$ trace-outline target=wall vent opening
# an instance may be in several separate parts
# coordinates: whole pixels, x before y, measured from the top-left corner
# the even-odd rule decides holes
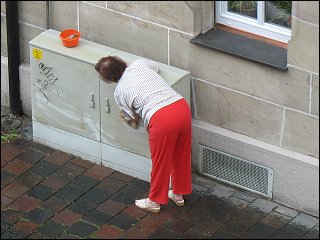
[[[204,175],[226,183],[266,197],[268,198],[272,198],[273,179],[273,171],[272,169],[240,158],[200,144],[199,145],[199,173]]]

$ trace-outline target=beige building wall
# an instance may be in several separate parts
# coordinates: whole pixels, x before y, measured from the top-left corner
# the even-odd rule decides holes
[[[31,114],[30,88],[30,76],[28,79],[29,49],[29,41],[48,28],[60,31],[67,28],[77,28],[81,33],[81,38],[190,71],[191,75],[192,110],[194,122],[193,170],[197,171],[199,163],[198,148],[199,143],[214,147],[216,134],[222,129],[227,142],[235,134],[243,141],[251,142],[251,140],[269,153],[270,158],[274,158],[273,153],[300,161],[313,166],[311,177],[319,173],[319,1],[305,2],[293,1],[292,38],[288,44],[288,71],[285,72],[219,52],[191,44],[190,40],[200,33],[204,33],[214,25],[214,2],[210,1],[49,1],[49,5],[44,1],[19,1],[21,62],[23,63],[21,80],[23,84],[22,98],[24,111]],[[290,206],[294,204],[303,209],[319,216],[319,207],[312,203],[307,208],[300,201],[292,201],[284,195],[294,194],[294,189],[289,193],[282,188],[286,183],[281,177],[282,185],[277,183],[279,194],[274,194],[274,199]],[[7,57],[6,44],[6,20],[5,3],[1,1],[1,57]],[[260,163],[275,169],[275,183],[278,176],[285,174],[289,176],[290,172],[281,173],[282,166],[266,158]],[[257,162],[260,155],[243,153],[239,150],[232,154]],[[6,93],[1,92],[1,105],[8,105]],[[221,146],[221,150],[232,151],[231,146],[234,142],[230,145]],[[1,86],[7,86],[7,78],[1,76]],[[5,58],[2,62],[1,72],[5,72]],[[315,191],[319,193],[319,185],[315,184]],[[312,181],[297,183],[302,186]]]

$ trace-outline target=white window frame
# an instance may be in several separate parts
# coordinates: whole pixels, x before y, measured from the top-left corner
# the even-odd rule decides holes
[[[257,1],[257,19],[247,17],[227,11],[227,1],[215,1],[216,5],[215,9],[216,21],[221,24],[225,25],[258,35],[275,40],[286,43],[290,40],[291,36],[291,30],[286,28],[267,23],[263,21],[265,17],[265,1]]]

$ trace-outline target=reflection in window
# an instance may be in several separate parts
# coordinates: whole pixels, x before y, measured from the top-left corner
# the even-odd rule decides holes
[[[231,12],[245,16],[255,18],[256,20],[257,16],[257,2],[255,1],[228,1],[228,11]]]
[[[292,1],[266,1],[265,14],[265,22],[270,23],[284,27],[289,28],[291,28],[291,19]]]

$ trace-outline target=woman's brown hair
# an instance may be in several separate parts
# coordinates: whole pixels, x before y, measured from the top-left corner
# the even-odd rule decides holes
[[[105,57],[101,58],[95,66],[96,71],[101,75],[104,81],[109,81],[117,83],[120,79],[127,66],[126,62],[120,58],[115,56],[107,56],[109,57]]]

